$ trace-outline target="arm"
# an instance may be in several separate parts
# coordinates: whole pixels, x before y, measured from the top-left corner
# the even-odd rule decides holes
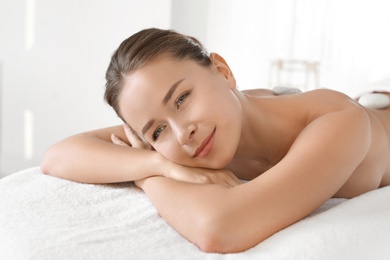
[[[114,134],[123,140],[127,140],[125,131],[122,126],[115,126],[76,135],[63,140],[50,147],[46,153],[41,164],[41,169],[43,173],[62,178],[79,182],[94,183],[104,183],[130,181],[139,179],[151,176],[162,175],[170,163],[158,153],[154,151],[146,149],[139,149],[126,146],[122,146],[116,145],[111,142],[111,135]]]
[[[227,170],[214,170],[198,168],[192,168],[176,164],[166,159],[158,153],[151,150],[151,146],[138,138],[127,125],[124,125],[92,131],[70,137],[50,147],[45,156],[42,162],[41,167],[42,172],[54,176],[61,178],[79,182],[92,183],[107,183],[129,181],[137,180],[153,176],[162,176],[193,183],[220,183],[229,186],[234,186],[241,183],[233,173]]]
[[[179,182],[165,178],[153,177],[139,182],[140,186],[146,193],[163,218],[181,233],[185,237],[197,245],[203,250],[211,252],[236,252],[246,250],[280,230],[303,218],[333,196],[348,179],[364,158],[368,150],[370,139],[370,125],[368,117],[362,109],[354,105],[350,105],[346,108],[320,116],[309,124],[297,138],[290,150],[283,160],[275,166],[252,181],[232,188],[219,185],[197,185]]]

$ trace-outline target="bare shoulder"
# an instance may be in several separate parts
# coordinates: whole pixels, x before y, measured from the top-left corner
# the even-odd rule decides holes
[[[248,89],[246,90],[242,90],[241,92],[247,95],[252,96],[259,97],[264,96],[262,97],[271,96],[276,96],[271,89]]]
[[[318,89],[300,93],[298,94],[291,94],[277,95],[270,89],[249,89],[241,91],[241,92],[249,96],[262,98],[267,97],[272,97],[285,100],[299,100],[300,102],[305,101],[305,103],[314,103],[318,104],[318,102],[331,104],[340,103],[340,104],[344,102],[349,103],[355,103],[355,101],[347,95],[337,91],[328,89]]]
[[[364,112],[362,107],[357,102],[347,95],[340,92],[328,89],[319,89],[305,92],[298,94],[274,95],[272,93],[267,95],[267,92],[263,90],[252,90],[253,95],[251,96],[261,109],[268,108],[267,113],[277,113],[279,117],[289,118],[294,122],[300,122],[300,124],[306,125],[317,118],[328,113],[350,109],[361,110]]]
[[[353,99],[347,95],[343,93],[336,91],[328,89],[319,89],[306,92],[296,95],[291,95],[291,97],[286,96],[282,96],[281,98],[290,99],[292,103],[291,105],[294,105],[301,108],[303,113],[306,111],[313,115],[314,117],[322,115],[328,113],[352,108],[364,112],[363,108]]]
[[[356,101],[352,99],[352,98],[345,94],[334,90],[326,89],[316,89],[318,90],[314,90],[306,92],[305,92],[298,96],[308,102],[312,102],[316,104],[321,104],[340,105],[349,105],[353,104],[356,105]]]
[[[277,150],[287,151],[285,155],[272,167],[251,181],[232,189],[227,198],[231,211],[225,214],[240,220],[240,229],[245,231],[246,238],[245,243],[257,242],[306,216],[338,192],[350,178],[364,159],[369,148],[370,134],[367,117],[359,112],[364,110],[347,96],[339,92],[328,90],[315,90],[299,94],[278,96],[274,98],[258,98],[259,107],[266,109],[265,114],[270,114],[283,120],[269,121],[268,128],[274,128],[267,138],[276,140],[273,145],[278,145]],[[360,190],[348,191],[348,195],[358,194]],[[241,214],[248,209],[252,210],[249,214]],[[317,115],[302,121],[308,115]],[[283,136],[284,142],[280,142],[280,136]],[[303,122],[296,125],[299,120]],[[315,111],[314,113],[305,111]]]

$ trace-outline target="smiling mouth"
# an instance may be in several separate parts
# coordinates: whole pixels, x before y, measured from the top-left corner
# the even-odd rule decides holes
[[[214,129],[211,134],[207,137],[197,149],[194,154],[193,157],[197,157],[202,158],[208,155],[212,149],[214,144],[215,136],[216,129]]]

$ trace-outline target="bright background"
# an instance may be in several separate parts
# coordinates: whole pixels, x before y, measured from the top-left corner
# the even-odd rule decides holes
[[[111,55],[122,40],[141,29],[150,27],[169,28],[195,36],[204,43],[209,50],[217,52],[226,58],[236,77],[240,88],[268,88],[276,83],[270,63],[276,59],[299,60],[318,62],[318,86],[338,90],[352,96],[374,88],[390,90],[390,1],[384,0],[177,0],[14,0],[0,0],[0,175],[5,175],[28,167],[37,166],[49,145],[72,134],[121,123],[112,110],[103,101],[105,71]],[[309,88],[315,88],[312,79]]]

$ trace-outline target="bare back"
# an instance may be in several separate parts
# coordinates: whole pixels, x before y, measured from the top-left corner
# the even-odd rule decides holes
[[[349,102],[354,102],[338,94],[328,93],[324,90],[312,91],[309,93],[279,96],[274,95],[271,90],[260,89],[244,91],[245,94],[271,111],[278,111],[274,115],[284,118],[283,128],[288,130],[274,131],[290,140],[277,148],[282,151],[282,154],[286,154],[297,137],[313,119],[318,114],[327,109],[326,103],[333,103],[337,106],[338,103]],[[390,164],[388,159],[390,155],[390,108],[379,110],[364,108],[370,120],[371,128],[371,140],[369,150],[364,159],[354,171],[350,177],[333,197],[341,197],[350,198],[386,185],[390,185]],[[234,160],[229,167],[241,178],[248,179],[252,179],[258,176],[263,172],[273,167],[281,158],[277,158],[273,161],[268,159],[242,160]],[[275,140],[280,137],[274,135]]]

